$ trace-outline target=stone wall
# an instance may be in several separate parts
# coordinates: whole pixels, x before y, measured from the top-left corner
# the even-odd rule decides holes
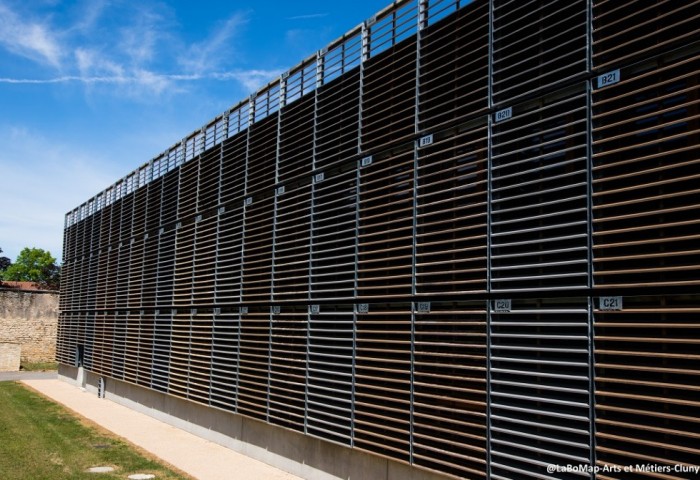
[[[5,290],[0,290],[0,343],[4,342],[21,344],[21,362],[51,362],[55,361],[58,316],[58,294],[47,292],[32,292]]]

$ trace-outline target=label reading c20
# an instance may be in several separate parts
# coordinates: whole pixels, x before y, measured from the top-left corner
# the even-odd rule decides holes
[[[510,312],[512,307],[512,304],[511,299],[498,299],[494,300],[494,311],[497,312]]]
[[[618,69],[613,71],[612,71],[597,77],[597,88],[602,88],[619,82],[621,77],[620,76],[620,70]]]

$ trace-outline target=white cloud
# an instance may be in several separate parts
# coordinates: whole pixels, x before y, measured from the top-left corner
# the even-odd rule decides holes
[[[56,35],[47,24],[36,21],[27,21],[0,3],[0,44],[10,52],[40,63],[48,64],[57,68],[61,66],[63,52]]]
[[[126,63],[135,66],[143,66],[150,62],[157,61],[162,53],[170,54],[170,49],[178,45],[178,41],[169,30],[172,25],[169,20],[170,12],[164,7],[159,9],[159,5],[153,6],[149,5],[137,6],[132,15],[132,21],[118,29],[118,40],[115,47],[119,54],[124,56]]]
[[[84,48],[77,48],[75,51],[76,64],[82,78],[94,76],[116,77],[124,77],[124,67],[108,59],[98,51]]]
[[[91,43],[91,33],[88,29],[85,36],[86,42],[74,50],[75,66],[80,75],[60,77],[63,82],[81,82],[91,87],[107,84],[120,87],[106,91],[111,95],[117,95],[135,98],[151,98],[160,96],[165,92],[172,93],[178,90],[167,76],[156,73],[150,63],[163,55],[158,50],[159,44],[163,44],[168,35],[163,29],[164,17],[147,5],[130,6],[127,24],[115,30],[113,36],[114,42],[102,44]],[[101,9],[84,22],[87,28],[101,13]],[[91,88],[89,92],[93,93],[95,89]],[[95,24],[91,28],[100,26]]]
[[[178,58],[178,62],[184,67],[187,72],[198,74],[217,70],[225,61],[229,61],[235,57],[235,47],[231,44],[232,40],[239,31],[247,22],[247,15],[238,12],[230,17],[211,33],[207,39],[190,45],[182,55]]]
[[[249,19],[246,13],[235,13],[212,29],[206,38],[187,47],[173,28],[172,11],[162,4],[149,5],[114,4],[104,0],[84,3],[72,24],[66,26],[60,34],[52,31],[48,23],[26,20],[0,2],[0,46],[13,53],[60,69],[60,75],[51,75],[47,70],[34,77],[0,77],[0,84],[84,84],[89,95],[101,94],[146,100],[184,92],[190,83],[209,80],[238,82],[246,92],[253,92],[280,74],[282,70],[266,70],[262,69],[240,70],[230,68],[236,60],[235,38]],[[113,31],[109,42],[94,41],[105,36],[94,34],[102,27],[101,20],[115,13],[115,9],[120,9],[118,18],[128,18],[125,24]],[[179,72],[162,72],[163,68],[172,59],[183,70]]]
[[[144,69],[137,69],[134,73],[134,77],[136,80],[136,84],[157,95],[161,95],[168,89],[172,92],[173,89],[171,79],[167,76],[157,74]]]
[[[245,70],[210,74],[211,78],[219,80],[236,80],[251,94],[268,83],[281,74],[284,70],[257,70]]]
[[[21,249],[28,246],[49,250],[57,258],[61,257],[63,229],[65,214],[70,210],[106,187],[124,172],[108,171],[98,152],[86,151],[50,140],[35,132],[16,127],[0,127],[0,141],[4,146],[0,153],[0,170],[2,174],[2,190],[3,206],[0,210],[0,246],[4,251],[3,255],[14,259]]]
[[[95,28],[109,5],[108,1],[104,0],[86,0],[76,7],[80,14],[80,16],[76,22],[68,28],[68,33],[79,33],[90,34]]]
[[[283,69],[263,70],[242,70],[201,74],[159,74],[146,70],[136,70],[130,73],[121,73],[115,66],[116,74],[63,76],[44,79],[14,78],[0,77],[0,84],[43,84],[80,83],[91,85],[103,84],[129,86],[136,88],[141,87],[152,93],[161,94],[167,90],[174,92],[178,91],[176,84],[206,80],[229,81],[233,80],[239,82],[248,93],[252,93],[277,77],[282,73]]]
[[[87,2],[86,8],[72,25],[66,26],[61,34],[52,31],[48,23],[25,20],[17,13],[0,3],[0,47],[4,47],[10,52],[33,60],[43,65],[47,64],[60,69],[62,75],[45,78],[0,78],[0,83],[31,84],[79,83],[93,87],[103,84],[118,85],[119,89],[110,89],[108,94],[147,98],[177,91],[171,83],[169,76],[158,73],[148,64],[161,55],[171,52],[158,52],[158,44],[169,36],[160,28],[163,17],[146,6],[137,6],[128,16],[130,23],[108,36],[113,42],[96,42],[94,38],[105,38],[104,35],[93,35],[100,26],[100,19],[107,14],[109,5],[106,1]]]
[[[330,14],[326,13],[318,13],[316,14],[311,14],[301,15],[289,17],[286,19],[291,20],[300,20],[311,19],[327,17]]]
[[[141,65],[154,59],[157,54],[156,49],[157,39],[157,35],[152,29],[139,27],[123,28],[120,33],[121,37],[121,41],[119,47],[124,52],[131,63],[137,65]]]

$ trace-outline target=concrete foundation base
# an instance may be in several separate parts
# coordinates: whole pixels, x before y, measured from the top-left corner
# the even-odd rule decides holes
[[[444,480],[450,478],[437,473],[312,437],[240,415],[209,407],[121,381],[104,377],[104,397],[164,422],[301,477],[311,480],[352,480],[361,479],[384,480]],[[97,395],[99,376],[89,371],[83,371],[83,378],[79,379],[78,368],[60,364],[58,372],[59,378]]]

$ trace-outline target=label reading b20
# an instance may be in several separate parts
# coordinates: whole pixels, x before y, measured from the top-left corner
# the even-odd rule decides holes
[[[597,88],[600,88],[620,82],[620,70],[618,69],[613,71],[612,71],[597,77]]]

